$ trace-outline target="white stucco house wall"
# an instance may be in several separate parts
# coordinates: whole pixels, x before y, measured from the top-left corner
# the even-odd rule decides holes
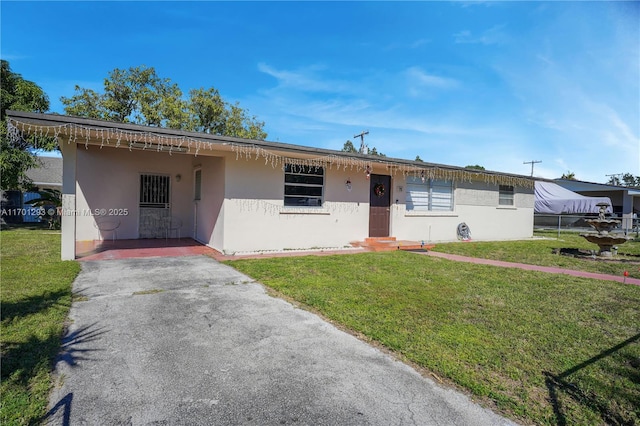
[[[525,176],[307,147],[58,115],[7,111],[8,123],[12,138],[37,133],[57,138],[63,157],[62,258],[75,259],[76,242],[113,237],[101,234],[95,223],[106,218],[118,221],[117,239],[129,239],[171,237],[190,237],[223,253],[237,253],[250,251],[344,247],[369,237],[395,237],[400,240],[436,242],[457,240],[458,224],[465,222],[470,229],[474,240],[498,240],[528,238],[533,233],[534,181]],[[166,231],[169,217],[179,223],[179,230]]]

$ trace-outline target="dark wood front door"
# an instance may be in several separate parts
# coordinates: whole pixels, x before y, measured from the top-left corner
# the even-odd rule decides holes
[[[370,207],[369,230],[369,237],[389,237],[390,208],[390,204],[391,180],[390,176],[384,175],[379,175],[371,174],[370,179]]]

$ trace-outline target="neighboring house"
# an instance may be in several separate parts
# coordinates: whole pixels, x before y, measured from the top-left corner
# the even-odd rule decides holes
[[[38,190],[47,189],[53,189],[62,190],[63,161],[61,157],[51,157],[39,156],[38,159],[40,163],[39,167],[29,169],[26,174],[31,179],[32,183]]]
[[[473,239],[482,240],[531,238],[533,230],[534,180],[523,176],[278,143],[251,140],[65,116],[7,111],[8,122],[13,134],[41,133],[57,137],[64,163],[63,184],[62,254],[63,259],[75,259],[75,241],[116,237],[107,230],[100,235],[95,225],[108,219],[111,227],[117,226],[117,239],[128,239],[167,237],[169,217],[175,231],[225,253],[271,250],[343,247],[369,237],[395,237],[399,239],[432,242],[457,240],[458,224],[467,223]]]
[[[42,221],[39,211],[42,208],[34,208],[26,202],[40,198],[40,194],[35,190],[52,189],[62,191],[63,161],[61,157],[39,157],[40,165],[39,167],[29,169],[26,174],[31,180],[34,187],[34,191],[23,193],[23,212],[24,210],[23,222],[38,222]]]
[[[36,191],[44,189],[51,189],[62,190],[63,161],[61,157],[38,157],[39,166],[27,170],[26,175],[31,180],[34,187],[32,191],[26,192],[11,190],[2,192],[2,209],[4,213],[2,216],[5,221],[12,223],[20,223],[25,222],[29,223],[38,222],[41,220],[37,209],[26,203],[41,196]]]
[[[611,198],[613,213],[622,219],[621,228],[628,231],[634,228],[633,222],[640,210],[640,188],[636,188],[596,183],[564,179],[556,179],[555,182],[559,185],[567,189],[586,196],[596,196],[607,197]]]

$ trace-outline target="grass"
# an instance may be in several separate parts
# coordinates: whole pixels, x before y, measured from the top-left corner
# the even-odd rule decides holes
[[[147,290],[137,291],[133,293],[134,297],[136,295],[144,295],[155,294],[160,293],[164,291],[163,289],[151,289]]]
[[[1,324],[2,330],[0,338],[2,360],[0,391],[2,398],[0,408],[0,423],[4,425],[17,425],[36,424],[45,413],[51,386],[51,372],[54,360],[59,350],[65,321],[72,300],[71,283],[79,271],[78,262],[60,260],[60,237],[59,232],[35,228],[14,227],[0,232],[1,245],[0,256],[0,278]]]
[[[328,318],[396,352],[401,357],[424,368],[515,419],[531,424],[640,424],[640,286],[460,263],[402,252],[316,257],[279,258],[226,262],[284,295],[314,309]],[[16,228],[0,232],[2,347],[0,424],[6,425],[37,424],[44,414],[51,385],[50,375],[72,298],[71,283],[80,269],[76,262],[60,262],[60,235],[49,230]],[[624,264],[572,258],[553,254],[555,248],[593,248],[575,234],[562,234],[560,239],[520,242],[439,244],[436,250],[489,258],[618,274],[627,269],[636,276],[635,256],[640,255],[640,242],[630,242],[620,247]]]
[[[614,261],[608,260],[574,257],[556,254],[559,249],[572,250],[597,250],[597,246],[587,241],[574,232],[562,232],[559,239],[557,232],[549,231],[547,232],[535,232],[534,236],[545,238],[540,239],[521,241],[495,242],[470,242],[438,243],[433,250],[435,251],[481,258],[572,269],[621,276],[627,271],[630,277],[640,278],[640,239],[635,239],[618,246],[618,255],[614,257]]]
[[[509,417],[529,424],[639,424],[640,418],[640,287],[613,282],[455,262],[404,252],[388,252],[319,257],[313,256],[230,261],[226,263],[274,289],[277,293],[307,306],[358,334],[389,348],[403,358],[463,389]],[[479,250],[487,256],[494,250],[501,250],[500,258],[510,257],[511,243],[496,243]],[[554,242],[528,242],[531,251],[546,251]],[[527,251],[526,244],[516,250]]]

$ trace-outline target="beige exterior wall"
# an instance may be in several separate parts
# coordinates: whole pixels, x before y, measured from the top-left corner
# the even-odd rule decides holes
[[[514,192],[514,207],[498,206],[498,185],[489,184],[482,181],[454,183],[454,210],[450,212],[414,212],[405,210],[405,192],[399,193],[399,187],[405,187],[405,181],[400,177],[394,184],[394,199],[399,201],[392,206],[392,225],[391,234],[401,240],[433,242],[457,241],[457,226],[463,222],[469,226],[472,240],[502,240],[528,238],[533,235],[533,220],[534,198],[533,189],[516,187]]]
[[[76,241],[97,240],[99,235],[94,223],[100,217],[108,216],[121,222],[117,230],[117,239],[135,239],[139,237],[139,208],[140,174],[170,175],[171,214],[184,220],[180,235],[191,237],[193,225],[192,214],[193,210],[192,155],[174,154],[111,148],[91,146],[86,149],[80,145],[77,150],[76,171]],[[176,178],[178,174],[182,176],[179,183]],[[112,238],[109,232],[104,238]],[[101,210],[101,215],[94,214]]]
[[[281,163],[274,167],[259,160],[236,159],[235,153],[221,152],[211,155],[174,154],[90,146],[86,150],[81,144],[69,157],[76,156],[75,210],[81,214],[75,216],[75,240],[80,241],[98,239],[98,231],[94,225],[95,217],[81,212],[105,210],[121,222],[117,232],[117,239],[139,239],[139,187],[141,174],[169,175],[171,184],[171,214],[182,219],[181,237],[191,237],[224,253],[235,253],[255,251],[346,247],[353,241],[361,241],[369,236],[369,182],[363,170],[327,168],[325,172],[324,202],[322,207],[284,207],[284,173]],[[532,236],[534,191],[516,187],[514,207],[498,207],[498,186],[480,182],[456,182],[454,194],[455,211],[435,214],[430,212],[418,213],[405,211],[405,178],[401,175],[391,175],[390,235],[399,239],[430,242],[455,241],[458,223],[465,222],[469,226],[473,240],[492,240],[526,238]],[[196,169],[202,172],[201,200],[194,200],[194,176]],[[372,173],[384,174],[386,169],[376,170]],[[351,180],[351,191],[344,183]]]
[[[226,166],[226,159],[223,157],[194,157],[192,169],[192,181],[196,171],[201,170],[201,199],[198,201],[194,201],[194,211],[193,216],[194,230],[193,234],[195,239],[200,242],[220,250],[224,247],[224,211],[223,207],[224,203],[226,178],[225,174]]]
[[[248,251],[339,247],[348,246],[350,241],[362,240],[368,234],[368,181],[363,171],[325,170],[324,206],[320,207],[284,207],[284,171],[280,165],[274,167],[261,161],[236,160],[234,155],[229,154],[226,158],[224,217],[224,244],[211,244],[214,248],[229,253]],[[352,188],[349,192],[345,184],[348,178],[352,181]]]

